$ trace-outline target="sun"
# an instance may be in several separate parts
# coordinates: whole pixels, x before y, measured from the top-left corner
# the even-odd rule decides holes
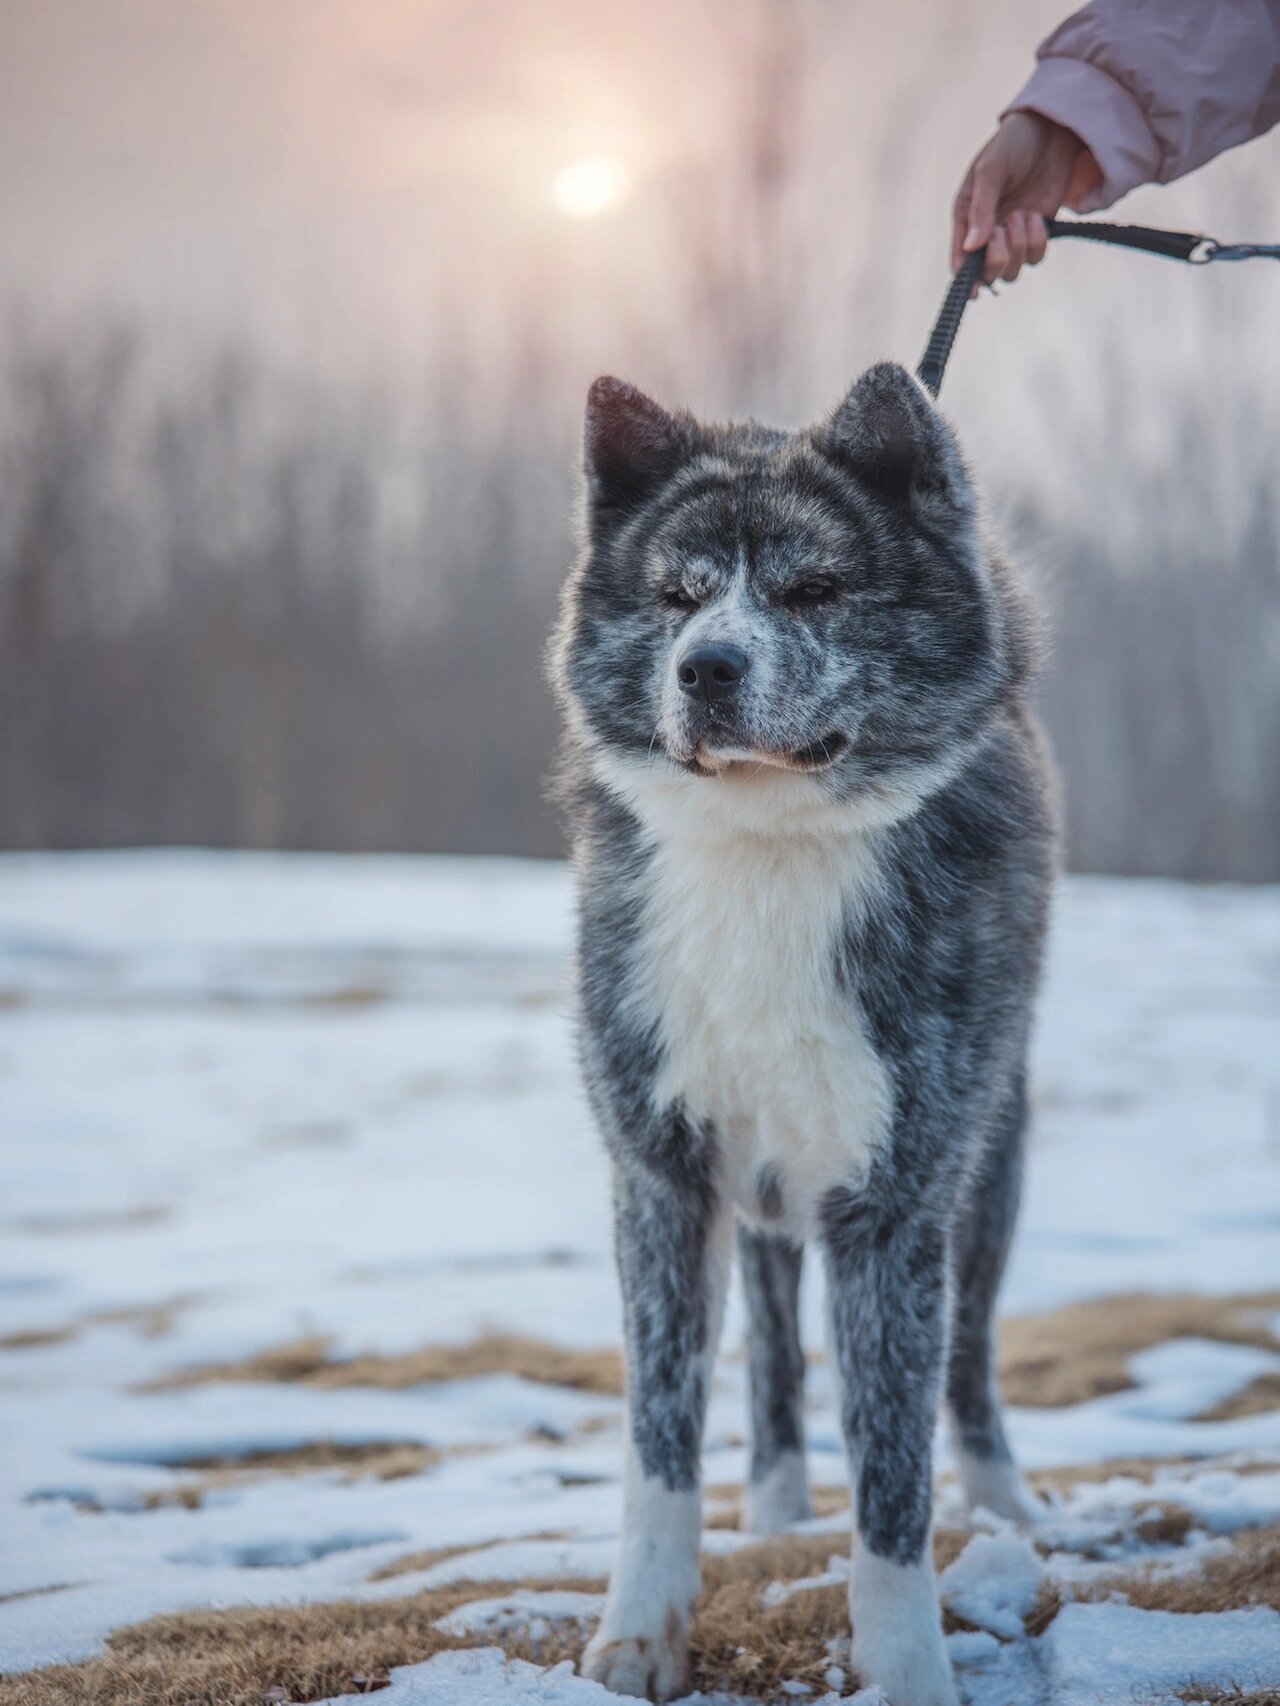
[[[550,188],[551,201],[564,216],[576,219],[591,218],[615,208],[628,198],[631,188],[630,175],[621,160],[611,156],[583,157],[563,167],[553,178]]]

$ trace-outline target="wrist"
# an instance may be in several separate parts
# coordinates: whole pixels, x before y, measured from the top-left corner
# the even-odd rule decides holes
[[[1096,211],[1107,207],[1136,186],[1153,180],[1159,170],[1159,147],[1138,101],[1115,78],[1091,63],[1061,55],[1043,57],[1028,82],[1001,115],[1001,122],[1019,117],[1068,135],[1075,146],[1089,154],[1097,166],[1099,183],[1086,197],[1078,211]]]

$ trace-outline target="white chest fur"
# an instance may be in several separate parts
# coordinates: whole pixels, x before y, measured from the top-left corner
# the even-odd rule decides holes
[[[868,1036],[855,993],[836,979],[836,949],[843,922],[861,908],[875,881],[875,860],[867,838],[857,833],[794,834],[689,833],[689,823],[663,823],[647,879],[639,987],[632,994],[659,1026],[666,1057],[653,1094],[661,1106],[680,1098],[692,1116],[713,1123],[729,1190],[743,1211],[798,1234],[808,1230],[825,1193],[836,1185],[856,1182],[888,1128],[892,1096],[887,1074]]]

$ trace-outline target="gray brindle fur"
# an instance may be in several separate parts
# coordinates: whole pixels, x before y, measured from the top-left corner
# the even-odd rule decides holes
[[[850,1587],[854,1670],[898,1706],[955,1706],[929,1553],[932,1434],[944,1394],[968,1497],[1022,1521],[1035,1513],[1009,1456],[992,1368],[992,1312],[1015,1216],[1025,1113],[1025,1052],[1054,864],[1054,817],[1047,761],[1027,701],[1035,632],[1021,585],[985,543],[969,478],[951,433],[918,384],[896,365],[870,369],[824,425],[791,435],[752,424],[706,427],[609,378],[591,387],[586,420],[586,545],[566,589],[552,667],[567,726],[562,774],[579,877],[582,1052],[588,1091],[613,1162],[617,1257],[624,1303],[630,1413],[623,1532],[604,1617],[583,1670],[617,1692],[666,1699],[688,1686],[688,1628],[698,1585],[700,1441],[736,1222],[750,1323],[751,1462],[745,1521],[772,1533],[810,1513],[803,1461],[803,1357],[796,1314],[803,1243],[813,1239],[824,1260],[856,1525]]]

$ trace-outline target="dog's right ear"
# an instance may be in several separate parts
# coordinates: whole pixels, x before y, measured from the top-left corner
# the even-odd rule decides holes
[[[672,415],[635,387],[607,375],[595,380],[589,390],[586,407],[584,448],[588,501],[588,524],[593,541],[598,541],[641,505],[695,452],[699,435],[696,422],[687,414]]]
[[[895,362],[881,362],[864,373],[818,434],[818,443],[889,501],[901,502],[939,523],[972,514],[975,500],[956,440],[921,383]]]

